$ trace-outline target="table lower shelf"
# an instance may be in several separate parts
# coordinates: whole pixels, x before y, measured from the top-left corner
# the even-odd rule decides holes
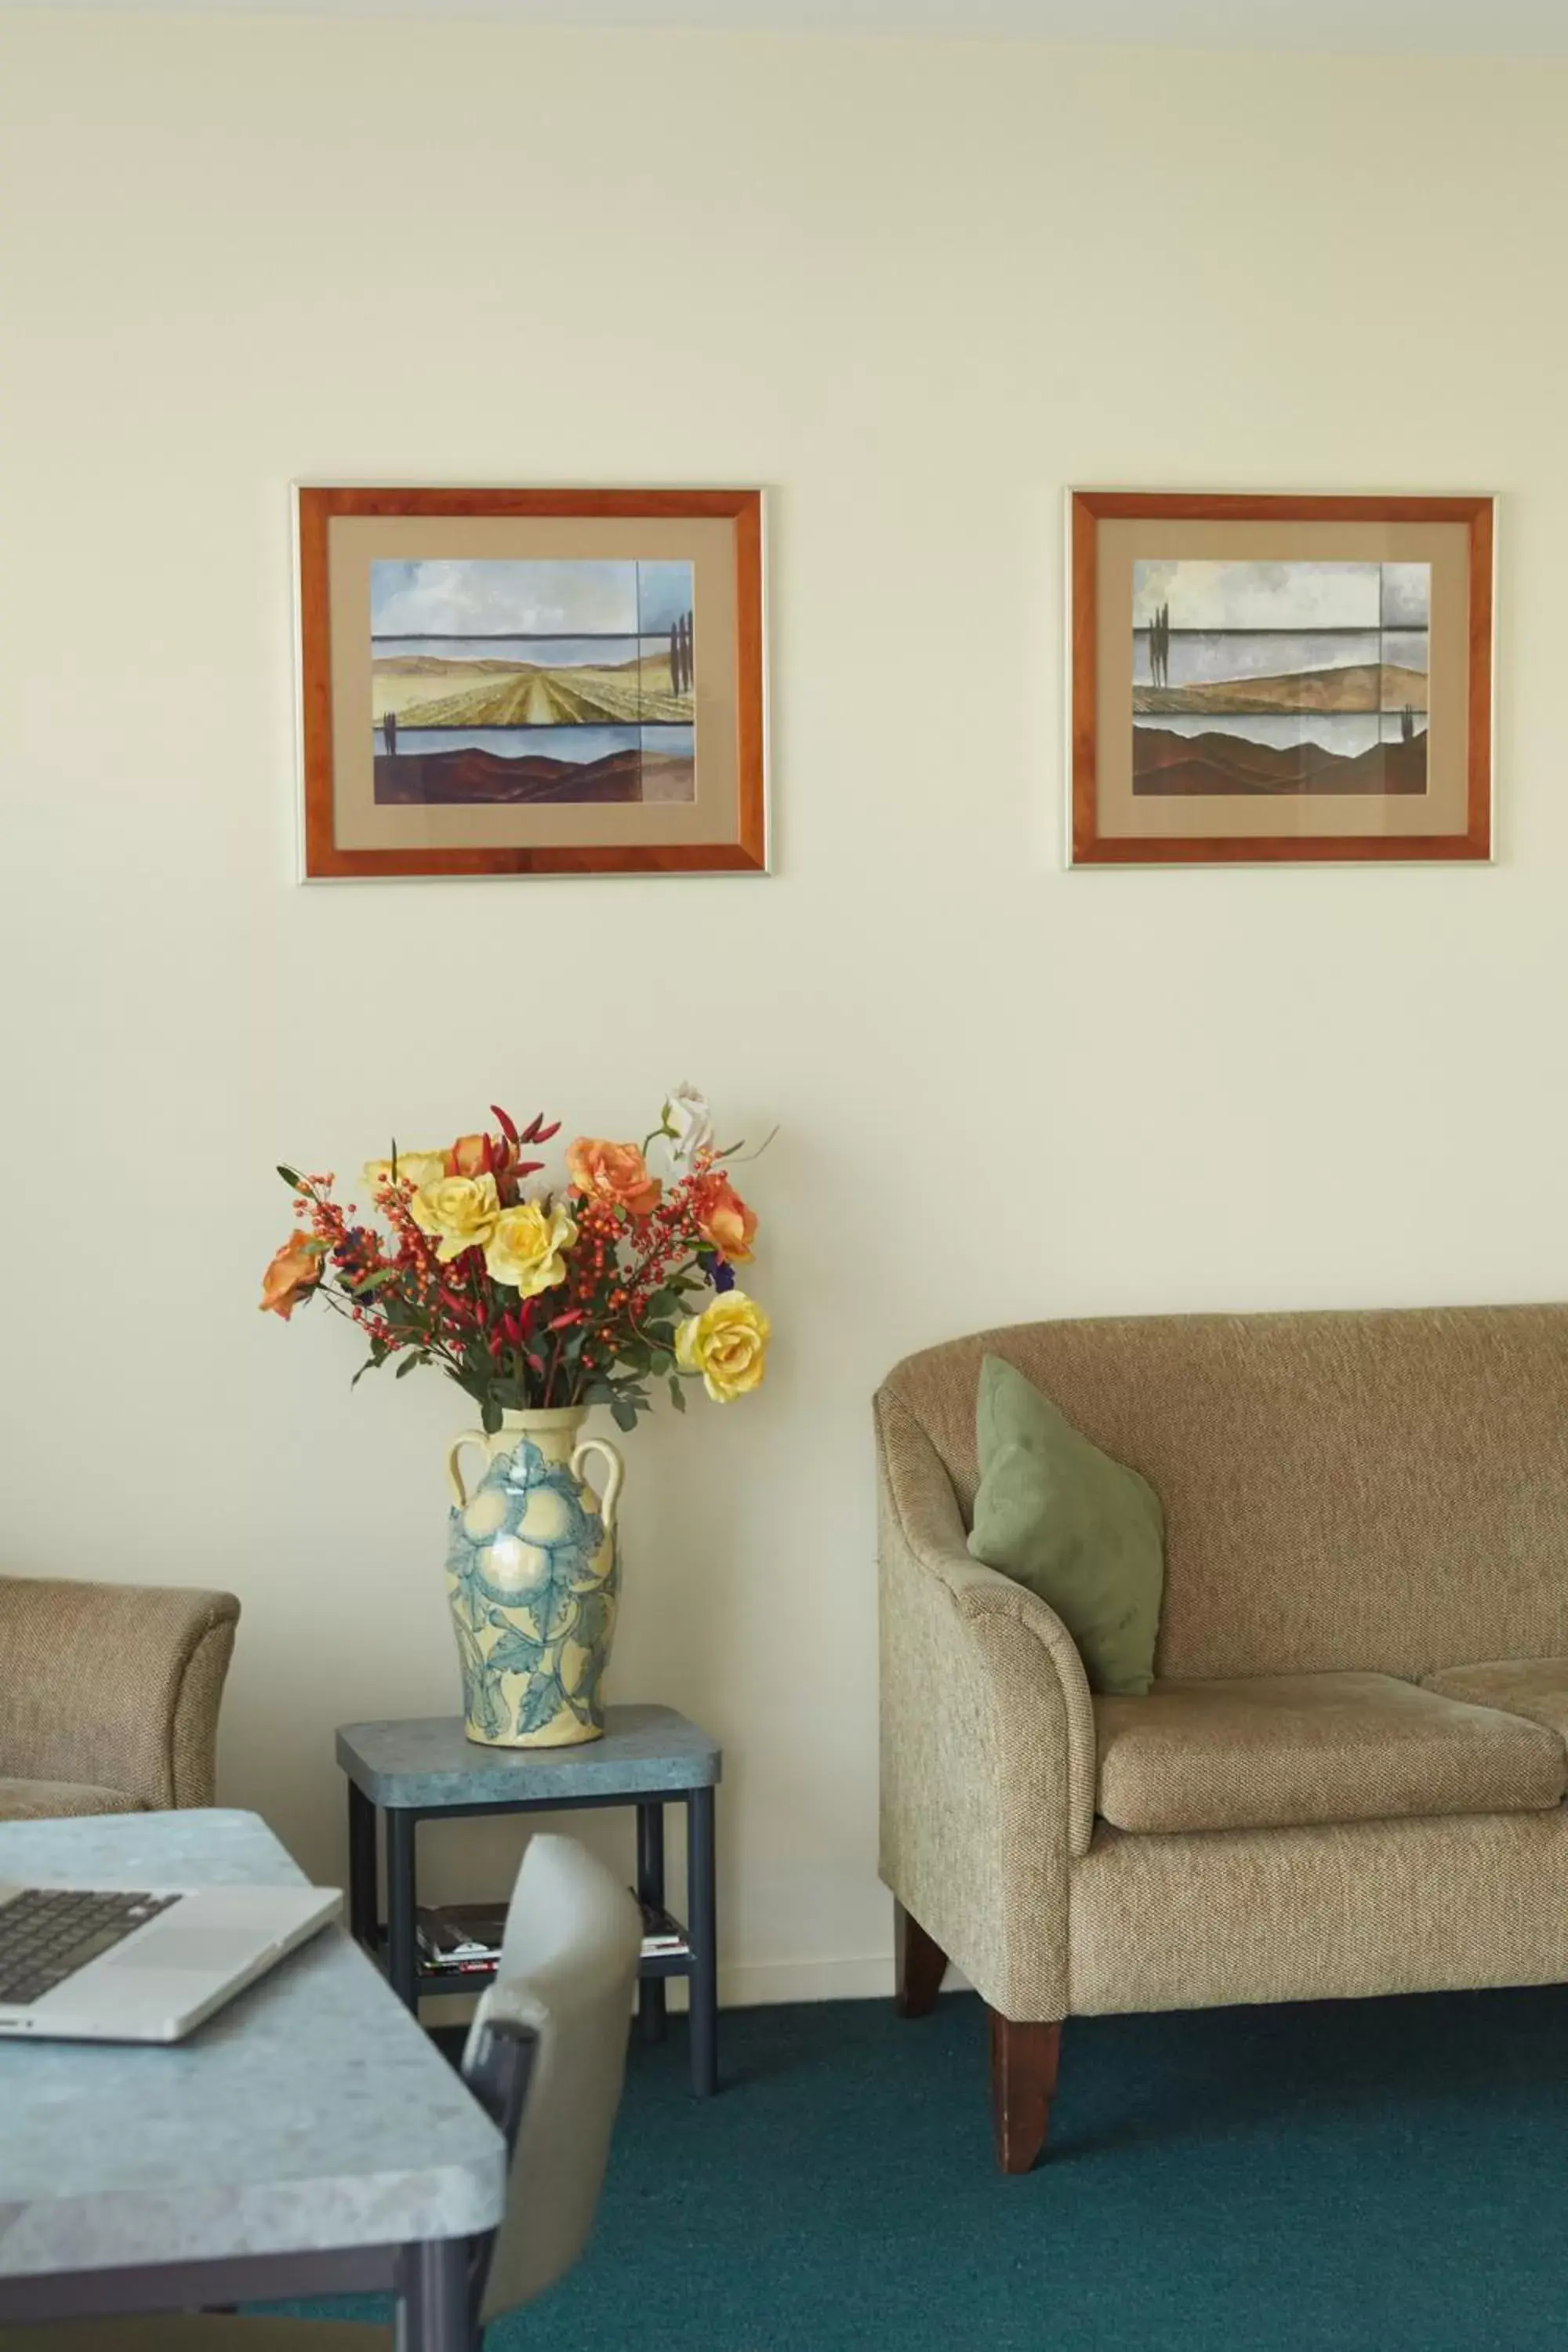
[[[459,1997],[482,1990],[495,1979],[497,1970],[495,1963],[457,1969],[433,1968],[422,1963],[416,1969],[415,1986],[419,1992]],[[689,1951],[642,1956],[637,1970],[638,1979],[653,1980],[692,1976],[694,1963]],[[378,1930],[374,1942],[361,1945],[384,1973],[388,1973],[388,1934],[384,1924]]]

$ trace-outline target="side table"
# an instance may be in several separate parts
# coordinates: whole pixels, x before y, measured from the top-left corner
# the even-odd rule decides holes
[[[607,1708],[605,1733],[598,1741],[555,1749],[492,1748],[467,1740],[460,1716],[361,1723],[339,1727],[335,1752],[348,1780],[351,1932],[384,1966],[393,1989],[416,2015],[422,1992],[455,1990],[449,1972],[422,1967],[417,1951],[416,1831],[424,1819],[634,1805],[637,1811],[637,1890],[640,1899],[662,1906],[665,1899],[664,1807],[673,1801],[686,1804],[689,1954],[646,1957],[639,1967],[638,2014],[643,2033],[657,2039],[665,2025],[665,1980],[673,1974],[689,1977],[691,2082],[695,2095],[710,2096],[718,2089],[714,1790],[722,1772],[720,1745],[673,1709],[658,1706],[619,1706]],[[388,1920],[382,1930],[377,1891],[377,1811],[384,1817]],[[492,1971],[465,1973],[464,1989],[481,1987]]]

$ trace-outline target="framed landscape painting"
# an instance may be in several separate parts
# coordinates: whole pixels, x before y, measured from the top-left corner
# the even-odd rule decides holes
[[[1493,505],[1487,497],[1232,496],[1084,491],[1071,497],[1071,863],[1075,865],[1370,860],[1488,860],[1491,854]]]
[[[304,877],[742,872],[766,868],[760,492],[755,490],[624,491],[303,487],[298,491]]]

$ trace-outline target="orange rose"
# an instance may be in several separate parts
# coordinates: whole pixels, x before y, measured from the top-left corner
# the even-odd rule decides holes
[[[749,1264],[758,1221],[755,1213],[737,1195],[725,1174],[716,1169],[695,1180],[690,1192],[699,1231],[727,1262]]]
[[[568,1171],[576,1189],[591,1199],[623,1207],[635,1218],[646,1217],[658,1204],[662,1192],[661,1181],[650,1175],[637,1146],[600,1139],[577,1139],[566,1154]]]
[[[521,1160],[518,1147],[506,1139],[478,1133],[458,1137],[445,1157],[445,1174],[476,1180],[488,1173],[495,1177],[500,1203],[509,1207],[518,1202],[520,1179],[542,1166],[542,1160]]]
[[[446,1173],[449,1176],[460,1176],[472,1179],[486,1173],[498,1173],[490,1139],[487,1134],[477,1133],[459,1137],[447,1153],[446,1159]]]
[[[275,1254],[265,1272],[259,1305],[261,1311],[274,1311],[288,1321],[296,1305],[321,1283],[322,1272],[322,1255],[300,1234],[292,1234]]]

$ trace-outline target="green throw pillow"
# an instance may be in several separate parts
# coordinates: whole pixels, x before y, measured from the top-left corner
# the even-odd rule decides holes
[[[980,1479],[968,1549],[975,1558],[1032,1589],[1057,1611],[1078,1644],[1091,1689],[1106,1695],[1142,1696],[1151,1685],[1163,1577],[1163,1516],[1156,1494],[1139,1474],[1111,1459],[1075,1430],[1052,1402],[1010,1364],[987,1355],[981,1369],[977,1412]]]

